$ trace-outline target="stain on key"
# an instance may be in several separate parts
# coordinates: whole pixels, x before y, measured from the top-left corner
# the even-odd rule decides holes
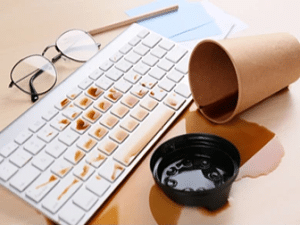
[[[118,177],[117,176],[118,171],[123,171],[124,169],[121,165],[117,164],[115,164],[114,167],[113,174],[112,172],[111,179],[114,180]]]
[[[44,183],[37,186],[36,185],[36,189],[38,189],[45,186],[54,181],[57,180],[57,177],[53,175],[51,175],[48,181]]]
[[[92,96],[91,97],[96,99],[97,98],[104,92],[103,90],[97,87],[94,86],[90,87],[87,91],[88,95]]]
[[[71,101],[67,98],[66,98],[60,102],[61,107],[63,108]]]
[[[68,191],[72,186],[79,182],[79,180],[78,179],[74,179],[72,183],[58,196],[57,200],[60,200]]]
[[[76,129],[79,130],[85,130],[91,125],[89,123],[79,118],[76,122]]]
[[[113,88],[112,87],[109,91],[108,95],[107,96],[108,98],[114,102],[115,102],[123,95],[121,94],[123,93],[119,92]]]
[[[81,161],[81,159],[84,155],[84,153],[82,151],[78,150],[77,150],[74,156],[74,160],[76,164],[80,159]]]

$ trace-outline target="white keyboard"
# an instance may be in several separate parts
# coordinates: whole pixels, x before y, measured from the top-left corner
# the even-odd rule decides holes
[[[192,100],[188,82],[188,63],[190,52],[182,47],[167,39],[134,23],[125,31],[38,102],[0,133],[0,184],[5,187],[37,209],[52,220],[60,224],[85,224],[107,199],[164,132]]]

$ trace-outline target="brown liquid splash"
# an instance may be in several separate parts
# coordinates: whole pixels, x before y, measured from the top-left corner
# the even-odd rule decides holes
[[[68,191],[72,186],[79,182],[77,179],[74,179],[72,183],[58,196],[57,200],[60,200]]]
[[[77,122],[76,127],[77,130],[84,130],[88,128],[89,127],[89,123],[88,123],[85,121],[81,119],[79,119],[75,122]]]
[[[50,183],[58,179],[57,178],[57,177],[53,175],[51,175],[48,181],[44,183],[37,186],[36,185],[36,189],[38,189],[49,184]]]
[[[119,169],[121,171],[124,169],[121,165],[117,164],[115,164],[113,174],[112,172],[111,179],[114,180],[116,179],[116,175]]]
[[[74,157],[74,161],[77,163],[84,155],[84,153],[82,151],[78,150],[77,150]]]
[[[94,87],[92,87],[88,89],[87,93],[92,96],[96,98],[100,96],[103,92],[100,88]]]
[[[248,122],[238,118],[228,123],[221,125],[212,124],[202,117],[193,103],[176,121],[159,142],[139,165],[134,169],[134,173],[121,185],[109,200],[95,215],[89,222],[89,224],[94,224],[111,223],[111,221],[117,221],[123,224],[177,224],[180,218],[181,223],[190,223],[181,219],[181,211],[185,209],[185,215],[189,214],[191,216],[206,218],[211,218],[230,209],[230,204],[227,204],[222,208],[213,213],[203,209],[195,210],[177,204],[170,200],[155,183],[149,168],[150,159],[154,149],[163,142],[175,136],[187,133],[197,132],[198,133],[203,132],[215,134],[225,138],[232,142],[239,150],[241,155],[241,172],[245,166],[252,161],[252,166],[257,166],[263,163],[253,160],[260,154],[260,150],[264,151],[265,146],[274,140],[274,133],[257,124]],[[267,159],[277,167],[283,154],[281,146],[275,145],[269,153]],[[275,167],[271,170],[264,168],[264,172],[255,173],[255,178],[272,171]],[[251,176],[252,169],[245,174]],[[127,199],[135,199],[130,201]],[[116,208],[119,211],[115,212]]]
[[[68,98],[65,98],[65,99],[60,102],[62,103],[60,103],[62,107],[66,106],[70,101]]]
[[[79,175],[82,177],[86,176],[87,175],[90,168],[88,165],[85,165],[83,168],[83,170],[81,174]]]
[[[63,120],[59,121],[59,123],[64,124],[69,124],[71,122],[67,119],[61,119]]]

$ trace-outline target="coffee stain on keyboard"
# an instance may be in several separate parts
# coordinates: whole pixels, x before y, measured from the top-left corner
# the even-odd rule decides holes
[[[110,93],[108,95],[109,98],[114,101],[116,101],[123,95],[121,93],[112,88],[112,89],[109,90]]]
[[[88,128],[89,127],[89,123],[81,119],[78,119],[76,122],[76,129],[79,130],[84,130]]]
[[[37,186],[36,185],[36,189],[38,189],[47,185],[52,182],[57,180],[57,177],[53,175],[51,175],[48,181],[44,183]]]
[[[101,110],[106,111],[111,105],[112,104],[106,101],[101,101],[98,105],[98,106]]]
[[[57,200],[60,200],[69,190],[72,186],[79,182],[79,180],[75,179],[74,179],[72,183],[66,188],[65,189],[58,197]]]
[[[76,113],[73,113],[71,117],[73,118],[73,119],[77,117],[78,113],[74,112]]]
[[[82,99],[81,99],[79,103],[81,106],[86,107],[89,103],[90,102],[92,101],[88,98],[86,97]]]
[[[103,93],[103,90],[99,88],[95,87],[92,87],[88,89],[87,93],[92,96],[92,97],[97,98]]]
[[[158,143],[149,152],[144,160],[139,163],[130,176],[117,190],[109,199],[107,203],[99,210],[91,220],[89,224],[93,224],[110,223],[118,218],[118,223],[135,224],[177,224],[179,220],[183,223],[187,223],[192,224],[201,221],[201,218],[207,218],[211,219],[214,217],[217,219],[223,215],[227,215],[228,211],[233,203],[227,204],[220,209],[214,212],[210,212],[201,208],[198,210],[191,209],[177,204],[168,198],[155,183],[149,168],[150,159],[153,152],[161,143],[173,137],[187,133],[199,133],[203,132],[215,134],[227,139],[237,146],[241,155],[241,166],[240,170],[255,158],[261,150],[264,151],[264,147],[275,138],[275,134],[262,126],[237,118],[232,121],[225,124],[219,125],[208,122],[198,111],[195,104],[191,104],[183,114],[179,116]],[[284,155],[277,153],[283,151],[279,145],[275,145],[266,160],[274,163],[274,167],[270,172],[274,170],[280,163],[280,158]],[[119,206],[118,210],[114,215],[110,214],[111,206]],[[266,165],[256,160],[253,164],[263,167]],[[268,174],[264,168],[264,172],[256,174],[255,177]],[[186,210],[184,215],[180,215],[183,209]],[[145,196],[149,196],[149,201],[145,200]],[[235,199],[235,201],[242,201],[242,199]],[[129,202],[128,199],[137,199]],[[189,219],[185,220],[187,213]],[[216,221],[212,223],[217,223],[221,220]],[[123,202],[127,202],[126,207]]]
[[[63,119],[59,121],[60,124],[64,124],[67,125],[71,122],[67,119]]]
[[[108,154],[110,154],[116,149],[118,145],[114,142],[110,140],[107,140],[106,143],[105,141],[101,147],[101,151],[102,150]]]
[[[67,167],[62,169],[57,173],[60,174],[62,176],[64,176],[71,168],[72,167]]]
[[[94,131],[94,135],[100,139],[107,133],[107,130],[104,128],[99,128]]]
[[[117,175],[118,171],[123,171],[124,168],[120,165],[116,163],[114,166],[114,169],[112,174],[111,177],[112,180],[115,180]]]
[[[129,95],[124,99],[124,103],[130,107],[132,108],[138,101],[139,100],[135,97],[131,95]]]
[[[80,175],[81,177],[85,177],[88,173],[90,168],[88,165],[84,165],[83,169]]]
[[[75,163],[77,163],[84,155],[84,153],[82,151],[78,150],[75,152],[74,159]]]
[[[94,146],[95,142],[93,139],[89,139],[84,145],[83,147],[86,149],[90,149]]]
[[[47,137],[51,136],[53,133],[54,132],[50,132],[45,136]]]
[[[60,103],[62,108],[66,106],[70,101],[68,98],[65,98],[65,99],[60,102],[62,103]]]
[[[122,142],[127,138],[128,134],[127,132],[120,128],[113,134],[115,135],[113,135],[116,140],[121,143]]]

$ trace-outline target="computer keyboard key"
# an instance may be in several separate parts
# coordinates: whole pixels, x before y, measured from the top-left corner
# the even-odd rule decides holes
[[[7,157],[13,153],[17,148],[18,150],[19,145],[18,144],[14,142],[10,142],[0,149],[0,155],[1,155],[6,158]]]
[[[8,181],[18,170],[18,168],[9,162],[7,161],[6,161],[0,164],[0,178],[4,181]]]
[[[175,111],[163,104],[160,104],[147,118],[147,119],[136,128],[135,132],[130,135],[122,145],[116,151],[113,157],[124,165],[126,166],[130,165],[130,164],[143,149],[154,136],[169,120],[174,114]]]
[[[168,51],[172,49],[173,48],[175,44],[165,39],[163,40],[159,43],[159,46],[163,48]]]
[[[86,95],[91,98],[95,100],[99,98],[104,92],[102,89],[96,86],[92,85],[91,88],[90,86],[86,92]]]
[[[48,154],[44,153],[46,152],[41,152],[41,153],[37,155],[37,156],[33,158],[32,163],[32,165],[41,170],[41,171],[45,171],[54,161],[53,157]]]
[[[133,84],[137,83],[137,82],[141,77],[141,75],[140,75],[136,72],[132,70],[129,71],[129,72],[124,75],[124,79],[128,81]]]
[[[41,117],[47,121],[50,121],[54,116],[58,114],[58,110],[57,110],[54,108],[53,108],[49,110]]]
[[[138,33],[138,37],[143,38],[145,38],[150,32],[147,30],[143,30]]]
[[[184,84],[180,83],[182,84],[179,84],[174,90],[175,92],[181,95],[186,98],[190,97],[191,93],[191,91],[188,85]]]
[[[158,87],[154,87],[150,92],[149,96],[150,95],[153,98],[159,101],[161,101],[167,94],[168,93],[164,90]]]
[[[59,131],[61,131],[65,129],[71,122],[70,120],[62,115],[58,115],[50,122],[52,123],[50,123],[52,127],[53,127]]]
[[[140,85],[138,85],[134,86],[131,90],[131,93],[139,98],[143,98],[148,92],[148,89]]]
[[[96,85],[105,90],[106,90],[112,86],[114,82],[112,82],[114,81],[105,76],[103,76],[99,78],[98,81],[95,82]]]
[[[15,165],[19,167],[20,168],[24,166],[26,164],[32,159],[32,155],[26,151],[21,149],[15,152],[11,155],[9,160]]]
[[[95,123],[102,115],[99,111],[93,108],[90,108],[83,114],[83,118],[87,120],[92,123]]]
[[[70,225],[74,225],[78,224],[82,218],[83,218],[85,214],[83,210],[78,207],[70,202],[68,202],[61,210],[58,215],[60,219],[64,221],[68,224]]]
[[[48,143],[52,141],[58,134],[58,131],[48,125],[47,125],[41,129],[38,133],[37,136],[44,141]]]
[[[105,95],[105,97],[109,100],[113,102],[117,102],[123,95],[122,93],[118,91],[114,88],[111,88]]]
[[[167,97],[164,102],[167,105],[175,110],[178,110],[185,101],[185,98],[175,93],[173,93]]]
[[[171,72],[170,70],[170,74],[169,72],[167,76],[170,80],[172,80],[177,83],[185,76],[180,72],[179,72],[176,70],[172,70]]]
[[[15,142],[19,144],[20,145],[24,143],[33,135],[31,131],[30,133],[30,131],[26,129],[27,130],[24,130],[18,134],[16,138],[15,137]]]
[[[151,51],[151,54],[160,59],[161,59],[166,55],[167,51],[158,46],[154,47]]]
[[[72,100],[76,99],[82,92],[82,89],[78,88],[80,87],[76,87],[74,88],[69,92],[67,93],[67,97],[71,99]]]
[[[110,129],[114,127],[119,121],[119,119],[115,116],[111,114],[107,114],[105,115],[100,119],[100,123]]]
[[[141,61],[137,63],[133,68],[134,71],[142,75],[145,75],[150,69],[150,67]]]
[[[74,101],[74,104],[80,108],[84,110],[88,108],[93,102],[94,101],[90,98],[84,95],[82,95]]]
[[[148,47],[151,48],[153,48],[162,38],[156,34],[152,33],[150,34],[142,40],[142,43]]]
[[[69,98],[65,98],[61,100],[55,104],[55,107],[60,110],[64,109],[67,105],[71,102]]]
[[[114,81],[116,81],[120,79],[123,75],[123,72],[120,70],[114,67],[113,67],[108,71],[106,72],[106,76]]]
[[[35,155],[43,149],[46,145],[46,143],[40,139],[35,136],[31,137],[24,145],[23,148],[32,154]]]
[[[86,187],[87,189],[95,194],[100,197],[108,190],[110,186],[111,186],[109,182],[98,175],[92,175],[92,176],[87,182]]]
[[[174,63],[177,63],[188,51],[185,49],[181,47],[176,45],[175,47],[170,50],[166,56],[167,59]]]
[[[80,138],[77,142],[76,145],[80,148],[84,150],[85,152],[89,152],[97,143],[97,141],[88,135],[85,135],[81,137]]]
[[[4,159],[1,155],[0,158],[0,165],[4,160]]]
[[[66,174],[73,168],[72,164],[67,161],[64,159],[61,158],[55,162],[51,167],[51,172],[52,172],[58,176],[62,178],[65,177]]]
[[[140,84],[144,87],[149,88],[147,89],[151,89],[157,84],[157,80],[152,77],[148,76],[146,76],[142,78],[140,82]]]
[[[141,58],[142,57],[138,54],[132,51],[125,56],[125,60],[126,60],[131,63],[134,64],[136,64]]]
[[[125,72],[129,71],[129,70],[132,66],[132,64],[127,61],[126,61],[123,59],[122,59],[118,62],[117,62],[115,66],[116,66],[116,68],[125,73]]]
[[[178,64],[176,64],[175,69],[184,74],[187,74],[188,73],[188,69],[189,63],[190,54],[185,55],[183,58],[182,58]]]
[[[157,64],[158,67],[166,71],[167,72],[171,70],[171,69],[174,65],[172,62],[164,58]]]
[[[146,55],[149,51],[150,49],[144,45],[140,43],[133,49],[133,51],[141,56],[142,56]]]
[[[82,188],[74,195],[73,199],[73,203],[80,207],[81,208],[86,211],[89,211],[94,205],[98,200],[98,197],[94,194],[88,190],[84,188]]]
[[[110,60],[106,60],[105,62],[100,65],[100,69],[103,69],[101,70],[106,71],[113,66],[113,64]]]
[[[76,166],[76,168],[74,168],[73,174],[82,180],[85,181],[91,176],[94,172],[95,171],[93,167],[87,164],[86,162],[82,161],[83,162],[79,164],[81,165]]]
[[[116,127],[112,132],[110,135],[110,138],[115,141],[119,143],[119,144],[123,142],[128,136],[129,135],[127,131],[126,131],[120,127]]]
[[[130,132],[132,132],[139,124],[139,122],[135,119],[130,116],[127,117],[123,120],[122,121],[120,124],[121,127]]]
[[[152,98],[148,96],[147,96],[141,101],[140,105],[144,108],[150,111],[151,111],[157,106],[158,102]]]
[[[108,155],[112,154],[113,153],[116,148],[117,150],[118,144],[109,138],[107,138],[105,139],[99,143],[98,147],[97,148],[101,151]]]
[[[166,72],[158,67],[156,67],[152,68],[149,72],[149,75],[157,79],[157,80],[161,80],[164,76],[166,73]]]
[[[99,175],[103,177],[111,182],[114,182],[121,174],[124,170],[124,167],[120,164],[114,160],[112,159],[107,159],[104,163],[100,168],[98,171]]]
[[[80,82],[78,86],[80,88],[84,90],[88,88],[93,82],[93,80],[89,78],[86,78]]]
[[[166,77],[158,84],[158,86],[166,91],[170,92],[175,86],[175,83]]]
[[[68,151],[64,154],[64,158],[68,161],[72,163],[74,165],[76,165],[85,155],[85,153],[77,147],[76,146],[72,146],[72,147],[68,149]]]
[[[129,42],[130,45],[132,46],[136,46],[141,40],[138,36],[136,36],[132,38]]]
[[[34,167],[30,165],[25,167],[16,174],[10,181],[10,185],[14,188],[21,192],[25,190],[40,174],[40,171]]]
[[[135,107],[132,111],[130,115],[134,118],[141,122],[142,121],[144,120],[149,113],[148,111],[143,108],[139,106]]]
[[[90,135],[99,141],[106,135],[108,131],[104,126],[100,125],[94,125],[90,131],[89,132]]]
[[[77,118],[79,119],[76,119],[73,123],[71,128],[78,133],[81,134],[85,133],[89,128],[92,125],[89,122],[81,118]]]
[[[121,102],[125,105],[131,108],[132,108],[138,103],[139,99],[134,96],[130,94],[127,95],[123,98]]]
[[[103,71],[99,70],[101,69],[97,69],[93,71],[89,76],[89,78],[93,80],[97,80],[102,74],[103,76]]]
[[[46,124],[45,120],[44,120],[41,118],[37,120],[33,123],[29,125],[29,130],[35,133],[39,130]]]
[[[86,162],[96,168],[97,168],[105,161],[106,157],[104,154],[100,153],[97,149],[93,149],[91,153],[86,157]]]
[[[119,51],[123,54],[127,54],[132,48],[133,47],[128,44],[125,44]]]
[[[117,83],[116,81],[115,87],[114,85],[115,88],[123,93],[126,93],[132,86],[132,84],[124,79],[120,79]]]
[[[122,118],[128,113],[129,109],[129,108],[124,105],[120,103],[117,104],[112,108],[111,113],[115,115],[120,118]]]
[[[123,54],[118,51],[119,52],[117,52],[113,55],[110,57],[110,60],[115,63],[119,61],[123,56]]]
[[[68,118],[68,119],[73,120],[77,118],[82,112],[82,110],[78,107],[73,104],[71,104],[65,108],[62,112],[62,114]]]
[[[57,140],[55,140],[46,146],[45,151],[46,152],[50,155],[54,157],[54,158],[58,158],[61,154],[67,150],[67,146],[61,142],[56,139]]]
[[[29,187],[26,191],[26,196],[33,200],[37,203],[41,201],[49,192],[52,188],[56,186],[59,181],[59,178],[51,173],[47,171],[44,173],[35,180]]]
[[[68,129],[70,130],[65,130],[64,132],[60,134],[58,138],[59,140],[60,141],[65,144],[69,146],[71,146],[79,137],[78,133],[75,132],[75,131]]]
[[[105,99],[100,99],[99,101],[95,102],[96,103],[92,106],[95,108],[99,110],[104,113],[112,106],[112,103]]]
[[[142,62],[143,62],[149,66],[153,67],[158,61],[158,58],[150,54],[146,55],[142,60]]]
[[[70,174],[69,176],[59,182],[59,184],[52,189],[50,193],[46,196],[42,202],[42,206],[50,212],[54,214],[55,213],[59,210],[70,197],[81,187],[82,183],[79,179]]]

